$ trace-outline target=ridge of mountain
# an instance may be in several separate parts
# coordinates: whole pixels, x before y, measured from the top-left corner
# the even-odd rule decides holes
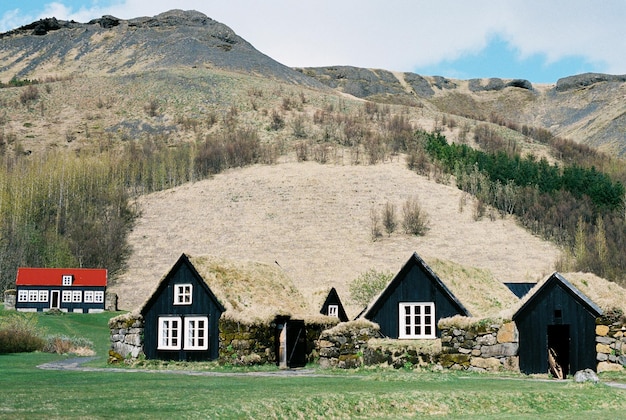
[[[0,49],[0,77],[35,78],[45,77],[46,73],[54,75],[77,73],[90,75],[111,75],[178,67],[204,67],[256,74],[265,77],[271,77],[297,84],[319,88],[324,87],[314,79],[305,76],[261,53],[227,26],[212,19],[197,11],[171,10],[152,17],[141,17],[125,20],[110,16],[104,16],[86,23],[58,20],[54,18],[43,19],[0,35],[2,42]]]

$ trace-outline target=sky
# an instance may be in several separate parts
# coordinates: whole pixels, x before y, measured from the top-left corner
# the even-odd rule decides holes
[[[293,67],[312,67],[342,65],[400,71],[462,79],[497,77],[508,79],[525,79],[535,83],[555,83],[559,78],[587,72],[626,74],[626,1],[622,0],[372,0],[179,0],[16,0],[0,0],[0,32],[4,32],[46,17],[83,22],[106,15],[127,19],[142,16],[153,16],[173,8],[198,11],[228,26],[260,51],[285,65]]]

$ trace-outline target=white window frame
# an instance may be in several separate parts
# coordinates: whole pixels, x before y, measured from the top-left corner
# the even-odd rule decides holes
[[[71,286],[73,282],[73,275],[63,275],[62,278],[62,285],[65,286]]]
[[[28,290],[20,289],[18,292],[18,296],[17,301],[20,302],[28,302],[29,292]]]
[[[87,303],[94,303],[94,291],[92,290],[85,290],[84,293],[84,302]]]
[[[82,301],[82,291],[80,290],[76,290],[72,291],[72,302],[75,303],[81,303]]]
[[[175,316],[164,316],[158,318],[158,334],[157,349],[162,350],[181,350],[182,332],[182,318]]]
[[[434,302],[401,302],[399,305],[399,339],[436,339],[435,307]]]
[[[29,290],[28,293],[28,302],[38,302],[38,290]]]
[[[38,297],[38,301],[41,302],[48,302],[48,297],[49,295],[48,290],[39,290]]]
[[[95,291],[94,294],[94,303],[104,303],[104,291]]]
[[[174,284],[174,300],[173,305],[192,305],[193,285],[189,283],[183,284]]]
[[[328,306],[328,316],[338,318],[339,316],[339,305],[335,305],[331,304],[329,305]]]
[[[61,302],[64,303],[71,303],[72,301],[72,291],[70,290],[63,290],[62,293]]]
[[[209,338],[208,317],[204,316],[190,316],[184,318],[184,350],[207,350]]]

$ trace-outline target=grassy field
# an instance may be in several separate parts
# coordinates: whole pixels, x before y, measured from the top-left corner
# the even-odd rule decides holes
[[[384,369],[362,369],[355,371],[321,371],[310,365],[311,375],[279,375],[266,366],[258,372],[221,367],[212,372],[189,373],[181,370],[120,370],[59,371],[38,369],[38,365],[72,356],[41,353],[0,355],[0,388],[3,396],[0,400],[0,418],[292,418],[387,418],[410,417],[485,418],[620,418],[626,408],[626,391],[601,384],[577,384],[571,381],[546,381],[521,375],[485,374],[446,371],[442,372]],[[84,337],[94,341],[99,359],[90,365],[105,368],[108,334],[106,322],[111,314],[65,315],[38,315],[40,325],[50,332]],[[611,380],[626,380],[626,376],[613,374]],[[194,369],[193,364],[186,364],[185,369]]]

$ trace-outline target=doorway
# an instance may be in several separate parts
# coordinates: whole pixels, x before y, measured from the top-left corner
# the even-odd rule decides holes
[[[277,317],[275,335],[276,355],[277,359],[276,363],[281,369],[301,367],[305,366],[307,350],[305,325],[303,320],[292,320],[286,317]]]
[[[548,325],[547,329],[548,357],[550,371],[555,377],[559,378],[559,370],[563,378],[558,379],[565,379],[569,373],[570,363],[570,325]]]
[[[60,291],[58,290],[52,290],[51,292],[50,309],[59,309],[60,307]]]

